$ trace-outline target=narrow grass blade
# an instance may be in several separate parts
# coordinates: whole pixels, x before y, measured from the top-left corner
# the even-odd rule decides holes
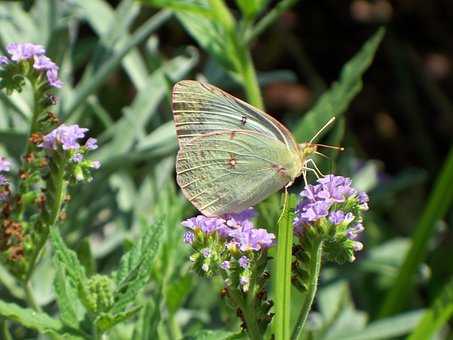
[[[410,249],[400,270],[396,280],[386,298],[380,312],[380,316],[387,316],[398,312],[403,308],[410,294],[414,276],[417,269],[426,256],[428,244],[435,229],[436,222],[444,216],[453,202],[453,190],[450,189],[453,187],[453,147],[452,147],[442,169],[440,174],[437,179],[434,188],[429,197],[428,202],[416,227],[412,239],[412,244]]]
[[[453,280],[450,280],[445,286],[438,297],[434,302],[433,306],[428,310],[426,312],[411,335],[407,340],[418,340],[431,339],[436,332],[440,330],[442,326],[444,326],[453,315]]]
[[[291,334],[290,327],[291,290],[291,270],[292,250],[293,228],[292,224],[293,218],[293,212],[296,202],[296,196],[290,195],[278,224],[277,247],[275,278],[275,301],[276,313],[274,321],[274,329],[276,340],[284,340],[289,339]]]

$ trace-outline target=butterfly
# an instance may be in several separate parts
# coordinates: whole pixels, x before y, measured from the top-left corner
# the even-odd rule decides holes
[[[220,216],[224,214],[242,211],[257,204],[273,193],[292,184],[294,180],[307,170],[307,162],[310,162],[309,155],[316,152],[316,144],[308,143],[298,144],[290,131],[273,117],[212,85],[196,81],[185,80],[175,83],[172,94],[172,106],[179,148],[176,161],[176,177],[183,194],[200,212],[207,216]]]

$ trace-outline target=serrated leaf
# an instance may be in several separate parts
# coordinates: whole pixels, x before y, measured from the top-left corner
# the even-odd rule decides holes
[[[311,137],[324,126],[329,119],[335,116],[339,116],[345,112],[352,100],[362,88],[362,76],[370,65],[372,61],[378,46],[384,36],[385,30],[381,28],[366,42],[355,56],[343,66],[340,78],[338,82],[333,84],[331,88],[325,93],[321,97],[312,109],[308,111],[298,124],[294,130],[294,134],[298,140],[305,141],[310,140]]]
[[[23,308],[15,304],[11,303],[7,303],[0,300],[0,315],[4,317],[18,322],[24,326],[42,333],[52,333],[57,334],[61,331],[63,327],[60,321],[56,320],[52,318],[48,315],[44,313],[37,312],[33,310],[27,308]]]
[[[61,264],[57,264],[58,268],[55,276],[54,283],[54,290],[57,297],[57,302],[59,310],[60,315],[60,319],[63,323],[69,327],[74,328],[78,328],[79,321],[83,319],[83,312],[75,290],[68,282],[64,271]]]
[[[50,236],[56,257],[59,262],[64,265],[64,268],[70,280],[75,283],[82,282],[86,281],[86,276],[84,267],[82,266],[77,257],[76,253],[68,248],[61,237],[60,233],[56,227],[50,227]]]
[[[144,234],[136,243],[130,251],[121,257],[119,268],[114,277],[116,282],[117,290],[115,294],[115,301],[111,310],[112,313],[124,312],[126,306],[135,300],[139,291],[147,284],[153,267],[152,263],[159,247],[159,241],[162,235],[162,222],[158,222],[149,227]]]

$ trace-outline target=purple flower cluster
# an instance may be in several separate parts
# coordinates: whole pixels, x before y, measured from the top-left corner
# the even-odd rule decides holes
[[[294,223],[296,233],[302,234],[305,226],[311,225],[324,218],[332,224],[336,226],[344,226],[348,227],[346,234],[349,239],[355,240],[364,229],[361,223],[360,210],[368,210],[368,195],[364,192],[359,192],[353,188],[351,179],[340,176],[328,175],[319,179],[315,185],[307,185],[300,195],[302,198],[296,209],[296,215]],[[364,246],[359,242],[354,242],[354,250],[359,250]],[[356,211],[355,215],[351,210]]]
[[[0,66],[8,64],[12,61],[17,63],[26,60],[33,60],[33,68],[38,71],[45,72],[49,85],[56,88],[60,88],[64,85],[58,76],[59,68],[49,57],[45,56],[45,50],[43,46],[30,43],[12,43],[7,45],[7,51],[10,57],[2,56],[0,58]]]
[[[10,171],[11,163],[5,157],[1,156],[0,157],[0,186],[5,186],[9,183],[7,177],[1,174],[2,173],[8,172]],[[9,190],[4,190],[4,188],[0,188],[0,202],[2,202],[6,200],[9,194]]]
[[[85,138],[85,135],[88,130],[87,128],[80,128],[77,124],[69,125],[62,124],[43,137],[43,140],[39,147],[49,150],[58,150],[59,146],[63,150],[72,152],[71,161],[74,163],[81,163],[84,159],[84,154],[89,150],[94,150],[98,148],[97,139],[89,137],[83,146],[80,145],[79,140]],[[100,167],[100,161],[89,161],[89,167],[96,169]]]
[[[195,263],[199,258],[201,262],[199,265],[201,270],[208,273],[213,263],[215,268],[219,268],[230,273],[230,271],[239,272],[238,276],[239,280],[238,283],[244,292],[249,289],[249,281],[253,260],[260,256],[260,251],[264,250],[272,246],[275,241],[275,235],[266,231],[265,229],[255,227],[251,220],[255,215],[254,209],[248,209],[240,213],[228,214],[221,217],[208,217],[201,215],[191,218],[182,222],[182,225],[187,229],[184,235],[184,242],[192,245],[196,253],[190,257]]]
[[[81,128],[76,124],[72,125],[68,125],[62,124],[48,134],[43,137],[43,142],[39,146],[46,149],[52,150],[56,150],[60,144],[63,150],[71,150],[78,149],[81,147],[77,140],[84,138],[86,132],[89,130],[85,128]]]
[[[237,248],[244,252],[249,251],[257,251],[271,247],[274,243],[275,239],[275,235],[261,228],[255,228],[252,222],[248,219],[254,216],[254,210],[247,210],[244,212],[226,215],[224,218],[212,217],[208,217],[201,215],[191,218],[182,222],[183,226],[189,229],[185,234],[184,239],[186,243],[192,244],[195,238],[194,232],[199,231],[205,234],[211,234],[216,232],[227,241],[227,245],[230,249]]]
[[[11,165],[10,161],[5,158],[6,157],[0,156],[0,172],[9,172],[10,170]]]

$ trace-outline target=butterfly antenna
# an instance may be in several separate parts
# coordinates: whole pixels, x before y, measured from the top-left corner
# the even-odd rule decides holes
[[[330,125],[334,122],[336,118],[334,117],[333,117],[322,127],[321,128],[312,138],[309,142],[309,144],[312,144],[315,139]]]
[[[327,145],[325,144],[314,143],[313,145],[315,145],[321,147],[329,148],[341,151],[344,151],[344,147],[338,146]]]

